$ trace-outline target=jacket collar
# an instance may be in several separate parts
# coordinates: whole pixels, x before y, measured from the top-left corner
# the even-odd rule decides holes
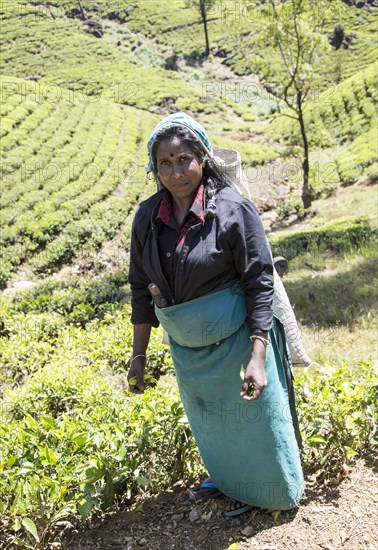
[[[173,216],[173,211],[171,194],[168,190],[164,190],[163,196],[161,200],[159,208],[157,212],[156,219],[157,221],[166,225],[169,223]],[[204,199],[205,189],[203,183],[201,182],[198,187],[194,198],[191,206],[187,214],[191,213],[198,218],[198,220],[203,224],[205,220],[204,205]]]

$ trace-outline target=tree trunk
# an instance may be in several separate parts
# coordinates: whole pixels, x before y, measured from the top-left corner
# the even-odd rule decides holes
[[[78,3],[81,14],[83,20],[87,20],[88,18],[86,13],[82,5],[80,0],[78,0]]]
[[[303,180],[302,197],[303,205],[305,209],[310,208],[312,200],[312,196],[311,192],[309,188],[309,149],[307,135],[304,121],[303,112],[302,93],[299,89],[297,92],[297,112],[301,130],[301,134],[303,143],[303,161],[302,165],[303,171]]]
[[[207,24],[207,15],[206,11],[205,2],[204,0],[200,0],[200,8],[202,20],[203,22],[205,35],[206,43],[205,57],[207,58],[209,56],[210,50],[208,33]]]

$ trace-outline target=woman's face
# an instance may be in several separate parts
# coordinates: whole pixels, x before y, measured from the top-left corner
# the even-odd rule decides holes
[[[156,156],[156,162],[158,174],[161,182],[171,193],[174,198],[193,198],[196,190],[202,178],[202,164],[195,155],[189,145],[183,142],[176,136],[163,139],[157,147]]]

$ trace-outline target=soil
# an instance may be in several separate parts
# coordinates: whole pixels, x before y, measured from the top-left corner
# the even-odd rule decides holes
[[[279,513],[255,508],[235,518],[226,518],[223,514],[227,501],[225,497],[211,500],[196,505],[188,501],[185,484],[181,481],[171,489],[153,497],[144,497],[133,510],[122,510],[106,515],[81,532],[76,532],[63,548],[67,550],[119,549],[134,550],[141,548],[152,550],[178,549],[187,550],[225,550],[235,543],[231,550],[292,550],[372,550],[377,548],[378,532],[376,517],[378,509],[378,488],[376,470],[372,462],[359,460],[340,482],[321,484],[314,474],[306,476],[306,493],[297,509]]]

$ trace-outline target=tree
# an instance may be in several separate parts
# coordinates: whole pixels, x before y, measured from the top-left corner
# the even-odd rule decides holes
[[[210,52],[209,40],[207,24],[208,22],[208,16],[210,11],[214,4],[215,4],[216,0],[189,0],[189,4],[194,3],[200,14],[203,23],[206,43],[205,56],[208,57]]]
[[[269,22],[263,35],[264,44],[273,46],[275,50],[279,52],[282,63],[273,76],[274,82],[266,80],[272,78],[272,72],[268,69],[262,83],[266,90],[285,103],[289,109],[280,113],[298,121],[300,129],[303,148],[303,159],[302,163],[303,175],[302,200],[305,209],[311,207],[312,195],[309,184],[309,145],[304,115],[306,104],[310,92],[314,89],[313,64],[316,58],[330,48],[328,40],[324,32],[324,27],[329,18],[334,16],[338,8],[339,0],[290,0],[279,2],[275,0],[268,0],[269,10]]]
[[[85,10],[82,5],[81,1],[79,0],[78,1],[79,8],[81,15],[81,16],[83,20],[87,20],[88,18],[88,17]]]

